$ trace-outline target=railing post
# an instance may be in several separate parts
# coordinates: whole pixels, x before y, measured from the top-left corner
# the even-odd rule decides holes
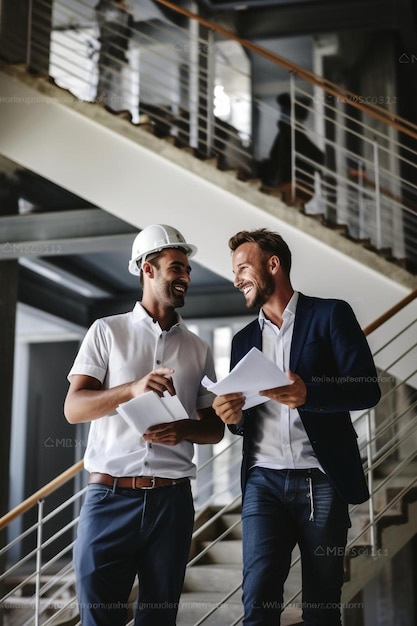
[[[358,197],[359,219],[359,223],[358,234],[360,239],[364,238],[366,237],[365,226],[365,212],[364,189],[364,178],[365,172],[364,167],[362,161],[358,161]]]
[[[379,164],[379,154],[378,145],[376,141],[373,142],[374,166],[375,194],[376,218],[376,245],[379,251],[382,247],[381,217],[381,200],[380,187]]]
[[[375,512],[373,494],[374,487],[373,480],[373,465],[372,442],[372,438],[371,409],[366,414],[366,432],[367,442],[366,446],[368,470],[368,489],[370,494],[369,503],[369,521],[370,525],[371,553],[373,557],[376,553],[376,544],[375,521]]]
[[[44,500],[38,500],[38,512],[37,535],[36,565],[35,594],[35,626],[39,626],[40,622],[40,597],[41,577],[42,555],[42,542],[43,520],[43,510]]]
[[[28,21],[27,36],[26,59],[26,65],[29,69],[31,62],[31,41],[32,37],[33,7],[33,0],[29,0],[28,9]]]
[[[206,97],[207,101],[206,126],[207,139],[206,140],[205,153],[208,158],[211,155],[214,147],[215,135],[214,103],[215,70],[215,40],[213,31],[208,31],[206,35],[207,42],[206,46],[207,62],[206,60],[207,82],[207,93]]]
[[[296,121],[295,116],[295,76],[292,71],[290,74],[290,100],[291,112],[290,116],[291,132],[291,190],[292,202],[295,203],[296,193],[296,159],[295,130]]]
[[[198,117],[199,97],[199,56],[198,43],[199,27],[198,22],[194,20],[189,20],[189,39],[190,43],[189,54],[189,92],[188,96],[189,100],[188,106],[189,110],[189,145],[194,148],[198,148],[199,115]],[[193,4],[193,9],[195,8]]]

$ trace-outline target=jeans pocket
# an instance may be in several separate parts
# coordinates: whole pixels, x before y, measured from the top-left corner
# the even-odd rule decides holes
[[[85,503],[87,505],[101,504],[108,500],[113,493],[112,489],[105,485],[96,484],[92,484],[88,486],[88,488]]]

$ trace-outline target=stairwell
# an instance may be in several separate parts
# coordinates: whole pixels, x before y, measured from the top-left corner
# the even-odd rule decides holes
[[[303,261],[293,269],[298,288],[309,292],[318,275],[326,278],[324,292],[353,301],[362,324],[368,323],[417,284],[417,279],[383,250],[378,255],[368,242],[349,238],[346,225],[331,226],[323,215],[307,215],[302,207],[288,206],[270,190],[260,190],[260,181],[236,170],[220,171],[218,159],[201,160],[189,147],[181,149],[173,136],[160,136],[149,117],[141,126],[132,125],[126,113],[113,114],[97,104],[78,101],[47,78],[28,74],[25,67],[0,63],[0,88],[4,96],[0,103],[0,152],[15,162],[32,170],[139,228],[154,220],[172,222],[199,243],[199,261],[228,279],[232,275],[226,242],[228,235],[240,228],[252,228],[260,225],[278,229],[293,242],[294,255]],[[241,557],[240,508],[236,507],[218,517],[215,524],[194,539],[179,612],[178,626],[196,626],[200,623],[211,625],[239,623],[241,612]],[[411,488],[402,496],[400,484],[380,496],[376,513],[389,505],[377,524],[377,545],[372,547],[367,529],[370,521],[366,506],[352,513],[352,536],[364,529],[361,541],[348,550],[343,601],[348,603],[380,571],[386,558],[392,558],[417,532],[416,488]],[[285,596],[289,604],[283,616],[283,626],[300,623],[299,596],[300,572],[298,562],[292,570]],[[8,608],[5,618],[7,626],[31,623],[23,606],[30,587],[24,587],[14,599],[22,614]],[[79,623],[75,608],[48,623],[71,626]],[[220,512],[216,507],[202,511],[195,520],[197,533],[207,519]],[[366,297],[358,298],[358,283]],[[73,590],[73,579],[70,574],[68,589]],[[341,288],[340,275],[348,277]],[[31,107],[15,106],[27,102]]]

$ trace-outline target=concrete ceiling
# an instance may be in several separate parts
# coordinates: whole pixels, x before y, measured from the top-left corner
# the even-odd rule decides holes
[[[28,306],[41,308],[48,313],[80,325],[88,326],[95,317],[112,314],[130,309],[141,294],[138,278],[129,274],[127,268],[132,243],[138,229],[39,176],[1,156],[0,168],[15,186],[19,197],[20,215],[0,217],[3,242],[0,246],[3,257],[19,259],[19,300]],[[230,282],[193,261],[192,282],[184,311],[186,317],[200,317],[207,314],[207,294],[219,292],[218,307],[219,316],[230,314],[231,307],[237,314],[244,311],[243,301],[238,300]]]

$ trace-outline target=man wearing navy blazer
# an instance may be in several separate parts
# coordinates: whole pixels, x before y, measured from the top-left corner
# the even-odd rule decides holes
[[[380,393],[375,366],[365,337],[350,306],[341,300],[310,297],[293,290],[290,279],[291,253],[281,235],[264,229],[241,231],[230,239],[236,287],[243,293],[248,308],[259,308],[259,317],[235,335],[232,342],[231,369],[255,346],[287,373],[289,385],[265,390],[259,380],[259,392],[269,401],[244,411],[245,398],[241,392],[216,397],[213,406],[216,412],[235,434],[243,435],[242,490],[243,578],[244,626],[278,626],[283,605],[283,589],[290,567],[292,550],[298,543],[302,565],[302,613],[305,626],[340,626],[344,552],[350,523],[347,504],[364,502],[369,496],[355,433],[349,411],[372,407],[379,401]]]

